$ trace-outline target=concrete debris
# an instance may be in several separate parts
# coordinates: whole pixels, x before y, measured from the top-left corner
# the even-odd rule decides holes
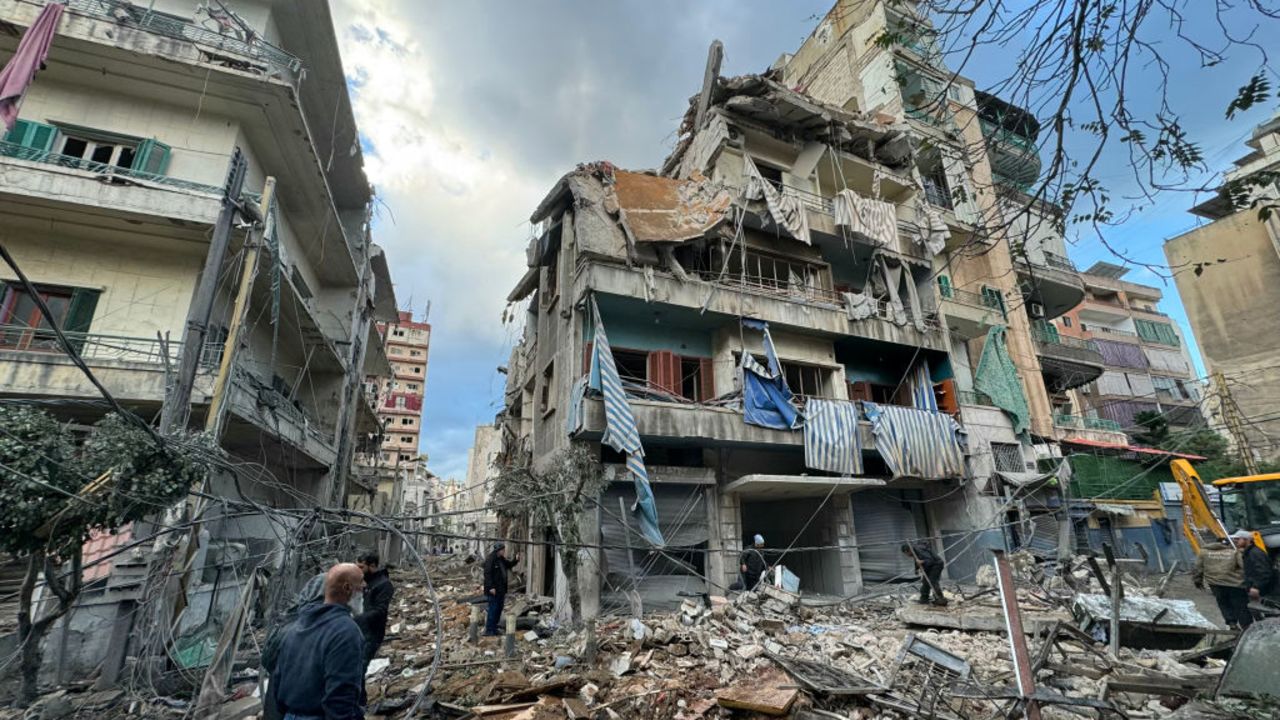
[[[952,591],[949,608],[927,608],[929,622],[922,622],[911,599],[916,587],[876,593],[824,606],[775,588],[724,596],[683,597],[673,611],[596,619],[593,633],[556,621],[548,599],[509,597],[507,610],[528,630],[515,634],[515,657],[505,657],[502,638],[466,639],[473,603],[482,603],[470,574],[453,568],[447,558],[430,558],[443,626],[438,655],[432,596],[417,576],[398,573],[391,618],[401,631],[388,636],[367,680],[369,716],[403,719],[423,693],[416,717],[431,719],[465,717],[489,720],[600,718],[711,720],[756,717],[935,720],[998,716],[1018,697],[1005,629],[956,629],[968,617],[991,611],[997,597],[976,587]],[[1022,615],[1059,618],[1026,637],[1043,717],[1056,720],[1082,716],[1168,718],[1269,717],[1266,707],[1248,699],[1213,696],[1232,647],[1216,634],[1205,634],[1201,649],[1187,653],[1124,645],[1116,656],[1066,612],[1077,596],[1025,576],[1015,579]],[[65,688],[43,696],[27,717],[55,720],[66,717],[178,719],[188,706],[184,698],[142,699],[121,693],[91,692],[87,682],[83,688]],[[222,706],[219,717],[248,717],[260,706],[257,697],[239,693]],[[1272,635],[1255,634],[1254,645],[1270,645]],[[1135,584],[1126,586],[1127,598],[1141,598]],[[0,720],[21,718],[0,710]]]

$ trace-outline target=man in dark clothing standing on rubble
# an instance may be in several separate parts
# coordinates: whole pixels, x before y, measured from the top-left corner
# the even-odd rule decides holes
[[[743,551],[739,558],[739,581],[730,586],[730,590],[740,590],[753,591],[761,581],[762,577],[769,568],[768,564],[763,554],[765,540],[761,534],[755,534],[752,539],[752,546]]]
[[[366,667],[375,656],[384,640],[388,621],[390,606],[394,593],[394,587],[389,578],[388,570],[380,566],[380,558],[376,553],[367,552],[359,556],[356,563],[363,573],[366,585],[363,594],[362,611],[355,616],[355,621],[362,631],[365,643],[364,663]]]
[[[365,587],[362,572],[355,564],[344,563],[332,567],[325,577],[323,603],[312,603],[302,609],[295,624],[288,630],[281,643],[278,662],[270,680],[275,699],[286,720],[358,720],[364,717],[361,698],[364,643],[360,630],[352,619],[349,603]]]
[[[483,591],[488,604],[485,636],[500,636],[499,625],[508,587],[508,571],[518,563],[519,556],[507,561],[505,543],[497,542],[484,562]]]
[[[1230,536],[1232,541],[1241,554],[1241,562],[1244,578],[1244,588],[1248,595],[1248,602],[1259,602],[1261,596],[1270,592],[1273,579],[1273,573],[1270,559],[1267,553],[1255,544],[1253,534],[1246,530],[1238,530]],[[1240,620],[1241,629],[1245,629],[1256,619],[1252,611],[1246,609]]]
[[[903,543],[902,552],[913,559],[917,571],[922,577],[921,593],[918,602],[922,604],[929,603],[931,594],[933,604],[939,606],[946,606],[948,602],[943,594],[941,584],[941,575],[945,565],[929,545],[928,541],[922,540],[912,543]]]

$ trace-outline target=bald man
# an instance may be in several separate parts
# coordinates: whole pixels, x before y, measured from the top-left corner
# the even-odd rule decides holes
[[[326,574],[324,585],[324,603],[305,606],[281,644],[277,669],[271,679],[272,692],[286,720],[352,720],[364,717],[361,699],[364,648],[362,633],[352,617],[349,603],[364,590],[364,577],[361,569],[353,563],[342,563],[332,567]]]

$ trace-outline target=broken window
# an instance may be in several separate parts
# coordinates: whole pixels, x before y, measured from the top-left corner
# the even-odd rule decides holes
[[[788,385],[794,394],[803,398],[820,398],[826,396],[826,389],[825,376],[830,372],[817,366],[783,362],[782,369]]]
[[[954,204],[948,180],[945,166],[939,154],[935,153],[922,153],[918,161],[918,167],[925,193],[926,200],[929,204],[946,209],[952,209]]]
[[[612,353],[619,376],[622,380],[642,384],[647,384],[648,352],[639,351],[617,348],[612,348]]]
[[[673,394],[695,402],[710,399],[714,394],[711,359],[692,356],[683,356],[667,351],[644,351],[613,347],[612,353],[619,376],[625,382]],[[588,344],[586,364],[589,368],[590,348]]]
[[[541,399],[541,409],[544,416],[554,411],[552,404],[552,387],[555,375],[554,370],[554,361],[547,364],[542,373]]]

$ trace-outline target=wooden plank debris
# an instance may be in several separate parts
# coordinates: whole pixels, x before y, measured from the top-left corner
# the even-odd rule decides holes
[[[799,689],[788,685],[790,681],[781,672],[771,671],[757,678],[749,685],[739,685],[723,689],[716,693],[717,703],[723,708],[756,712],[772,716],[785,716],[799,695]]]

